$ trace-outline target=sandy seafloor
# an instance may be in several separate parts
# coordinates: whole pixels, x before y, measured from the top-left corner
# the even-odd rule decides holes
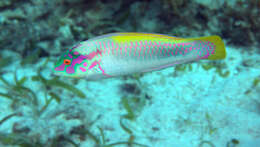
[[[151,147],[195,147],[202,143],[201,146],[207,146],[226,147],[228,143],[233,139],[238,140],[241,147],[255,147],[260,146],[260,84],[254,88],[253,81],[260,76],[260,55],[254,52],[247,52],[248,48],[235,48],[227,47],[227,57],[224,61],[228,67],[224,69],[230,72],[229,77],[223,78],[216,73],[215,69],[205,70],[200,66],[204,61],[197,63],[192,63],[192,71],[180,72],[177,76],[173,76],[174,68],[169,68],[159,71],[147,73],[138,80],[128,79],[127,82],[136,83],[141,87],[142,93],[148,94],[150,98],[142,108],[139,113],[135,121],[123,120],[124,125],[130,129],[135,137],[134,141]],[[100,137],[100,132],[97,127],[102,128],[108,143],[129,140],[129,135],[120,125],[120,117],[126,113],[119,100],[123,97],[122,91],[119,87],[126,82],[123,78],[116,78],[97,81],[87,81],[81,78],[75,86],[83,91],[86,95],[86,99],[80,99],[68,92],[58,91],[62,99],[60,105],[53,100],[50,105],[41,116],[34,116],[30,106],[21,106],[14,111],[18,112],[21,111],[23,116],[10,118],[0,126],[0,132],[8,133],[12,132],[14,123],[18,124],[18,126],[30,128],[30,131],[26,133],[28,138],[37,136],[42,142],[46,142],[59,134],[69,134],[71,128],[83,125],[87,125],[93,123],[89,128],[92,133]],[[29,77],[35,75],[37,70],[46,59],[40,59],[38,63],[34,65],[27,65],[23,67],[20,65],[21,57],[9,51],[4,51],[3,54],[11,56],[16,59],[14,63],[3,69],[4,73],[3,77],[13,84],[13,76],[15,69],[19,78],[25,76]],[[11,101],[4,98],[0,98],[0,119],[14,112],[10,107]],[[37,82],[33,82],[29,79],[25,84],[36,92],[42,103],[44,103],[42,86]],[[94,147],[94,141],[90,139],[80,140],[78,135],[69,136],[82,147]],[[47,67],[41,72],[45,78],[49,78],[51,74],[53,63],[49,62]],[[63,77],[64,81],[71,83],[70,79]],[[7,90],[1,86],[1,93]],[[245,66],[243,65],[245,61],[251,61]]]

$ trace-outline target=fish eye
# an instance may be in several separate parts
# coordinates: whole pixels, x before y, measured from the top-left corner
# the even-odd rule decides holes
[[[64,62],[65,65],[70,65],[71,61],[67,59],[65,59]]]

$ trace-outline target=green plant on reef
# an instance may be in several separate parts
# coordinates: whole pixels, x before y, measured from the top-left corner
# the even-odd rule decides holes
[[[132,97],[128,98],[124,97],[122,98],[121,99],[121,103],[126,111],[127,111],[127,114],[123,115],[124,118],[134,121],[132,120],[135,120],[138,114],[143,108],[144,107],[146,102],[144,97]]]
[[[260,76],[257,77],[253,79],[255,80],[253,80],[251,88],[246,91],[245,94],[249,94],[249,93],[253,91],[251,90],[255,88],[259,85],[260,81]]]
[[[97,147],[111,147],[123,145],[128,145],[130,147],[134,145],[136,146],[143,147],[148,147],[148,146],[138,143],[134,142],[134,137],[133,135],[130,137],[128,141],[121,141],[113,143],[107,143],[106,140],[103,129],[99,127],[98,127],[100,134],[100,138],[96,136],[88,130],[86,129],[81,129],[81,133],[86,135],[88,136],[95,142],[96,146]],[[129,133],[130,131],[131,133],[132,134],[132,131],[126,127],[122,124],[121,120],[120,119],[120,124],[123,129]]]
[[[9,65],[10,65],[11,61],[12,63],[12,58],[8,57],[1,57],[0,55],[0,69],[5,67]]]
[[[17,104],[23,105],[24,104],[30,105],[32,108],[36,108],[38,105],[38,99],[35,93],[30,89],[24,86],[25,81],[26,83],[27,77],[22,77],[22,78],[18,80],[16,74],[14,74],[14,79],[15,83],[14,85],[9,83],[7,80],[2,77],[0,77],[0,81],[4,84],[4,88],[8,91],[6,93],[2,93],[1,91],[0,95],[1,97],[6,98],[10,100],[12,100],[12,106],[14,106]],[[36,110],[35,112],[37,112]]]
[[[135,138],[132,131],[127,127],[123,124],[123,120],[127,120],[134,121],[136,118],[138,114],[143,108],[145,105],[145,98],[140,97],[136,97],[128,98],[124,97],[120,99],[123,106],[127,113],[128,114],[123,115],[120,119],[120,125],[123,130],[129,134],[129,137],[128,142],[132,144]]]
[[[0,132],[0,142],[5,145],[14,145],[22,147],[45,147],[46,145],[42,143],[39,142],[39,140],[29,140],[31,139],[27,137],[26,134],[18,133],[4,133]],[[63,136],[62,135],[62,140],[59,136],[51,140],[49,140],[50,144],[51,147],[55,147],[59,146],[60,143],[62,143],[66,142],[71,144],[75,147],[79,147],[77,144],[67,137]],[[18,113],[14,113],[5,117],[1,120],[0,121],[0,126],[5,122],[11,118],[15,116],[19,116],[22,115]]]
[[[33,111],[36,116],[40,116],[48,107],[50,103],[54,100],[58,103],[60,103],[61,99],[57,93],[51,90],[58,87],[59,88],[65,89],[72,92],[76,95],[81,98],[85,98],[85,94],[76,88],[66,83],[61,81],[56,78],[49,79],[45,79],[41,74],[41,68],[39,68],[36,76],[31,77],[32,81],[37,81],[41,83],[44,88],[42,89],[45,95],[45,103],[41,107],[38,101],[39,99],[33,90],[25,86],[25,82],[29,79],[27,77],[23,77],[19,80],[16,73],[14,75],[14,83],[16,84],[12,84],[0,75],[0,82],[2,83],[3,87],[7,92],[0,92],[0,98],[5,98],[12,101],[11,107],[14,108],[25,105],[29,106]],[[5,145],[17,145],[21,147],[43,147],[46,145],[39,143],[39,140],[35,140],[35,142],[32,142],[31,139],[26,136],[26,134],[20,133],[4,133],[0,132],[0,142]],[[61,142],[67,142],[75,146],[78,146],[74,142],[67,137],[63,137],[62,140],[59,138],[55,138],[50,141],[52,147],[54,147]],[[5,122],[14,116],[18,117],[22,115],[21,113],[13,113],[3,118],[0,122],[0,126]],[[42,67],[45,67],[48,61],[48,58],[45,62]]]
[[[210,115],[208,114],[210,113],[206,113],[205,116],[206,119],[208,124],[208,133],[211,135],[218,130],[216,129],[218,128],[215,128],[213,127],[211,121],[212,123],[212,119]]]
[[[201,65],[203,69],[207,71],[211,69],[214,69],[215,67],[215,70],[218,74],[220,76],[223,78],[225,78],[229,76],[230,72],[228,70],[224,72],[223,69],[223,68],[227,65],[223,63],[219,64],[215,63],[216,62],[213,62],[209,63],[205,63]]]
[[[192,69],[193,69],[191,64],[179,64],[175,66],[175,71],[178,72],[192,71]]]
[[[258,77],[256,77],[253,81],[252,87],[254,88],[258,86],[260,82],[260,76]]]

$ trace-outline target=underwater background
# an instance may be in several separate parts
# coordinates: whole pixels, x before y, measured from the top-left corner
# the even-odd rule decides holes
[[[115,0],[0,0],[0,147],[16,146],[27,147],[112,147],[117,146],[130,147],[260,147],[260,4],[260,0]],[[194,37],[214,35],[218,35],[225,41],[227,56],[224,60],[214,61],[201,61],[168,68],[163,70],[96,81],[55,76],[53,72],[54,64],[62,53],[79,42],[97,36],[114,32],[144,32],[165,34],[178,37]]]

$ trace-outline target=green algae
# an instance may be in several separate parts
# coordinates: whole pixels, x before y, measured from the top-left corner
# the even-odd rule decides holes
[[[138,97],[122,97],[121,99],[121,103],[123,107],[126,111],[127,112],[123,117],[129,120],[134,121],[138,115],[142,110],[146,103],[145,97],[140,96]]]
[[[129,139],[127,140],[129,141],[122,141],[111,143],[106,143],[106,141],[103,129],[99,127],[98,128],[100,132],[101,140],[98,141],[98,145],[101,147],[112,147],[122,145],[128,145],[130,147],[133,145],[139,146],[142,147],[148,147],[147,145],[139,144],[141,143],[134,142],[134,136],[133,136],[131,131],[130,130],[131,129],[129,129],[122,124],[121,120],[120,119],[120,124],[121,128],[123,126],[125,131],[125,128],[128,132],[130,131],[131,133],[131,135]]]
[[[226,67],[226,64],[224,63],[218,63],[213,62],[209,63],[205,63],[200,66],[205,70],[208,71],[212,69],[215,69],[215,71],[219,76],[223,78],[227,78],[230,74],[230,71],[226,70],[227,71],[222,70]]]
[[[210,113],[206,113],[205,116],[206,120],[208,124],[208,133],[211,135],[217,131],[217,128],[213,127],[212,122],[212,117],[208,114]]]
[[[252,86],[253,88],[257,87],[260,82],[260,78],[258,77],[256,77],[253,81]]]
[[[128,119],[131,120],[135,120],[136,116],[134,113],[133,108],[130,106],[129,101],[127,98],[123,98],[122,97],[121,102],[123,106],[127,112],[128,113],[123,116],[123,117]]]
[[[0,69],[5,67],[9,65],[11,65],[9,64],[13,61],[12,58],[8,57],[0,57],[0,62],[1,60],[0,65]]]
[[[1,120],[0,121],[0,126],[5,122],[11,118],[15,116],[19,116],[21,114],[17,113],[13,113],[9,115],[8,115]]]
[[[41,76],[41,74],[36,75],[38,76],[33,76],[32,79],[34,81],[39,81],[47,87],[56,87],[66,89],[66,90],[70,91],[76,95],[81,98],[85,98],[85,94],[81,91],[75,87],[60,80],[55,77],[49,80],[44,78],[45,77]]]
[[[38,106],[38,99],[36,95],[33,90],[24,86],[23,84],[26,82],[27,78],[26,77],[22,77],[19,81],[16,74],[15,72],[14,77],[15,84],[11,84],[6,80],[2,77],[0,77],[0,81],[4,84],[4,88],[8,91],[5,93],[0,93],[0,96],[7,98],[13,101],[13,106],[16,103],[21,102],[25,102],[30,105]]]
[[[260,82],[260,77],[255,77],[250,88],[251,89],[246,90],[245,93],[246,94],[248,94],[252,92],[252,90],[258,86]]]

